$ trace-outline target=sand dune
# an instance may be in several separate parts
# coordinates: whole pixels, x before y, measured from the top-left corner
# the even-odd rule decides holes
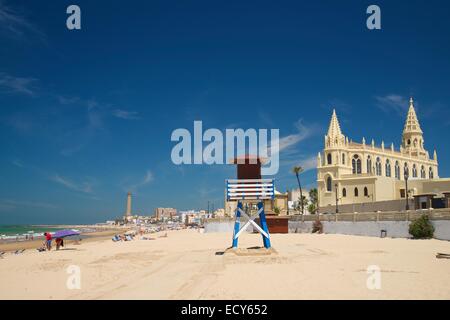
[[[4,259],[0,259],[0,299],[450,299],[450,259],[435,259],[436,252],[450,253],[450,242],[435,240],[384,239],[341,235],[279,234],[272,235],[272,243],[278,254],[267,256],[237,256],[233,254],[216,254],[224,251],[231,244],[231,235],[222,233],[204,234],[193,230],[169,231],[167,239],[156,236],[156,240],[137,240],[129,242],[114,243],[110,240],[93,241],[59,251],[44,252],[28,251],[21,255],[6,254]],[[80,267],[81,289],[68,290],[66,284],[69,275],[66,268],[72,264]],[[366,270],[372,264],[381,269],[381,289],[369,290],[366,284],[369,275]],[[260,235],[246,234],[240,238],[242,247],[261,245]]]

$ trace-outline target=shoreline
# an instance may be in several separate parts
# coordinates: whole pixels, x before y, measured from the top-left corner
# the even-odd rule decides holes
[[[27,250],[36,249],[42,246],[44,242],[44,237],[37,237],[33,240],[22,240],[16,241],[16,240],[0,242],[0,252],[10,252],[23,249]],[[112,236],[118,233],[122,233],[128,229],[121,228],[113,229],[112,228],[108,230],[96,230],[92,232],[80,233],[81,243],[84,243],[96,241],[108,239]],[[78,239],[66,239],[65,242],[68,245],[75,243]]]

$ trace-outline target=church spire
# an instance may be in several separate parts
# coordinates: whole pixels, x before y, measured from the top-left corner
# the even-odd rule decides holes
[[[409,107],[403,131],[402,140],[402,150],[403,152],[416,157],[425,158],[427,157],[427,153],[424,146],[423,132],[421,128],[415,111],[413,98],[411,96],[409,103]]]
[[[423,134],[415,111],[413,98],[411,96],[409,103],[409,108],[406,119],[404,127],[403,134],[408,133],[416,133]]]
[[[342,134],[340,126],[336,113],[335,109],[333,109],[332,117],[330,123],[327,135],[328,137],[333,138],[340,137]]]
[[[325,138],[326,138],[326,146],[329,147],[335,147],[345,145],[345,137],[342,133],[335,109],[333,109],[333,111],[329,126],[328,132]]]

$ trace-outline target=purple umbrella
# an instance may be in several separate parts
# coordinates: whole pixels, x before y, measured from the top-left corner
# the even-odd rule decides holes
[[[64,230],[60,230],[55,232],[52,236],[54,238],[62,238],[70,236],[80,235],[80,233],[70,229],[66,229]]]

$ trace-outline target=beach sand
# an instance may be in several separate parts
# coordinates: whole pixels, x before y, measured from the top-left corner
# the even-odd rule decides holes
[[[215,233],[205,234],[192,230],[168,231],[168,238],[160,237],[162,233],[152,234],[156,239],[114,243],[110,239],[93,241],[70,246],[63,250],[39,253],[35,250],[29,250],[19,256],[8,252],[0,262],[0,299],[450,299],[450,260],[435,258],[437,252],[450,253],[450,242],[435,240],[418,240],[379,238],[324,234],[272,234],[271,240],[276,252],[272,255],[240,256],[230,253],[221,254],[231,243],[231,233]],[[381,269],[381,288],[372,290],[367,288],[367,268],[373,264]],[[68,289],[66,283],[69,276],[66,269],[72,264],[80,267],[81,289]],[[261,237],[256,234],[243,234],[240,238],[240,247],[245,248],[262,245]]]

